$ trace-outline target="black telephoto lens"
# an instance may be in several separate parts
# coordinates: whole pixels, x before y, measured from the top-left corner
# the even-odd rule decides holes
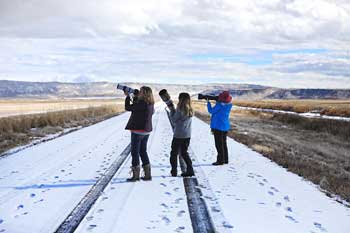
[[[201,100],[201,99],[212,100],[218,101],[218,96],[209,95],[199,94],[198,95],[198,99]]]
[[[159,95],[163,101],[163,103],[164,101],[171,112],[175,111],[175,107],[173,103],[169,94],[166,89],[162,89],[159,93]]]

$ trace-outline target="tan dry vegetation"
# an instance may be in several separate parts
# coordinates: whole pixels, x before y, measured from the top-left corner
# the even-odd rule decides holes
[[[228,135],[237,141],[244,144],[292,172],[305,178],[320,186],[329,195],[335,194],[350,202],[350,122],[321,119],[311,119],[288,114],[265,113],[249,110],[235,110],[231,112],[231,119],[232,130],[229,131]],[[194,101],[194,107],[196,110],[196,116],[208,123],[210,120],[210,116],[207,112],[205,102]]]
[[[30,114],[41,113],[74,109],[79,109],[92,107],[96,107],[110,105],[114,105],[123,104],[123,101],[119,99],[10,99],[6,100],[0,100],[0,117],[4,117],[17,115]]]
[[[87,126],[101,121],[116,115],[124,111],[124,106],[120,105],[104,105],[106,106],[95,107],[91,107],[83,109],[74,109],[52,112],[14,116],[0,118],[0,154],[16,146],[23,145],[34,139],[40,138],[46,135],[60,132],[65,128],[71,128],[81,126]]]
[[[233,104],[244,107],[248,107],[269,109],[291,111],[299,113],[314,112],[319,112],[320,114],[332,116],[337,116],[350,117],[350,100],[258,100],[254,101],[242,100],[234,100]]]

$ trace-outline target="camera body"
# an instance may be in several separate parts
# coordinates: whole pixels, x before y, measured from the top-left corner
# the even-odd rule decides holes
[[[169,94],[166,89],[162,89],[159,93],[159,95],[163,101],[163,103],[164,101],[171,112],[175,111],[175,107],[172,100],[171,99],[171,98]]]
[[[219,97],[217,96],[210,95],[198,94],[198,98],[199,100],[203,99],[208,100],[213,100],[218,101]]]
[[[117,87],[117,89],[121,90],[128,93],[129,94],[134,94],[136,96],[138,95],[139,91],[140,90],[134,89],[124,85],[118,84]]]

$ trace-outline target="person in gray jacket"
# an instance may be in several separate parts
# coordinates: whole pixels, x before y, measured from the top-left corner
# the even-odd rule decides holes
[[[189,157],[188,148],[190,143],[191,133],[191,125],[193,113],[193,108],[192,110],[190,95],[187,93],[179,93],[179,101],[176,110],[170,113],[170,119],[174,128],[174,134],[171,147],[171,154],[170,158],[171,170],[171,176],[177,176],[177,158],[179,151],[184,160],[187,168],[186,172],[182,173],[181,176],[193,176],[194,174],[191,158]]]

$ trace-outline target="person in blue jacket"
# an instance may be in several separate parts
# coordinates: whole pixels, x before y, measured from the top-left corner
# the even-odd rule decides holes
[[[228,164],[228,160],[227,137],[227,133],[230,128],[230,123],[229,119],[230,113],[232,106],[232,97],[228,91],[223,91],[219,96],[217,101],[214,107],[212,107],[208,99],[207,102],[207,107],[208,111],[211,115],[211,122],[210,126],[214,136],[215,141],[215,145],[217,152],[217,161],[211,164],[215,165],[219,165]]]

